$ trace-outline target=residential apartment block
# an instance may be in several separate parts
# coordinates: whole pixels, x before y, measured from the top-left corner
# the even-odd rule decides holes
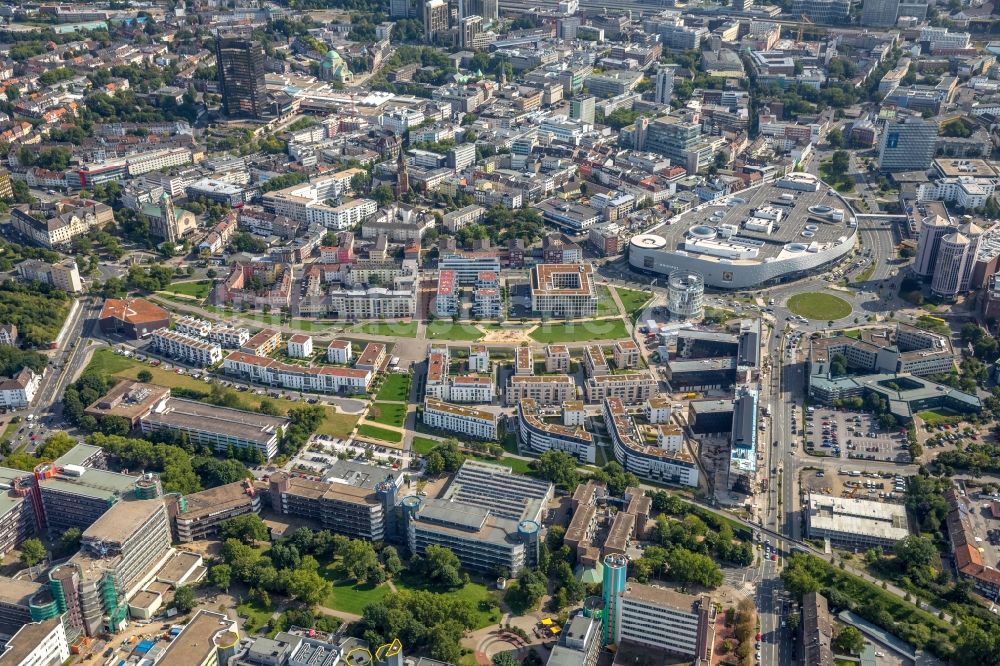
[[[153,348],[159,353],[174,359],[181,360],[189,364],[202,368],[214,365],[222,360],[222,350],[220,345],[175,330],[159,329],[151,336]]]
[[[494,413],[489,411],[456,405],[431,398],[426,398],[422,418],[424,424],[430,427],[455,432],[483,440],[494,441],[498,440],[498,423],[499,417]]]
[[[549,406],[560,405],[568,400],[575,400],[577,396],[577,387],[573,378],[566,375],[546,375],[542,376],[511,376],[507,383],[505,401],[508,406],[516,405],[521,399],[530,399],[542,406]]]

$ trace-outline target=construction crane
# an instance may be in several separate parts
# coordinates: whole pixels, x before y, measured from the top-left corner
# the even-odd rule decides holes
[[[806,14],[800,14],[800,21],[798,25],[797,37],[796,42],[802,42],[805,24],[813,25],[813,21]]]

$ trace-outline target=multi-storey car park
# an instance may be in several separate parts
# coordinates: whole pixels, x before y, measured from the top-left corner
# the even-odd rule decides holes
[[[676,271],[689,271],[703,276],[705,285],[721,289],[749,289],[811,275],[843,258],[855,248],[858,238],[857,222],[849,205],[830,188],[810,174],[792,173],[778,180],[705,203],[670,219],[668,223],[631,238],[628,263],[636,270],[666,276]]]

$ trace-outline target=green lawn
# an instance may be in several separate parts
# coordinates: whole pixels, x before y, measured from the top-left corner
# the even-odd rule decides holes
[[[370,322],[353,327],[350,332],[372,335],[407,337],[412,338],[416,336],[417,322]]]
[[[168,286],[165,291],[188,296],[201,300],[207,298],[212,288],[213,280],[204,279],[195,281],[176,282]]]
[[[357,428],[359,436],[383,441],[397,443],[401,442],[403,437],[402,433],[381,428],[367,424],[363,424]]]
[[[412,451],[420,455],[426,455],[441,442],[437,440],[416,436],[414,436],[412,442],[411,447]]]
[[[392,591],[386,584],[375,586],[369,585],[359,586],[349,579],[336,579],[334,570],[327,567],[321,569],[320,573],[333,582],[333,588],[330,594],[321,601],[320,605],[343,612],[361,615],[365,606],[380,601]]]
[[[273,611],[262,606],[258,600],[250,601],[248,600],[238,605],[236,610],[239,616],[245,618],[244,630],[248,635],[253,634],[266,627],[273,613]]]
[[[367,418],[374,422],[397,427],[402,427],[405,421],[407,408],[406,404],[380,402],[376,402],[370,407]]]
[[[814,320],[824,321],[841,319],[850,315],[852,311],[851,305],[843,299],[834,295],[820,292],[807,292],[793,295],[787,302],[787,307],[795,314]]]
[[[393,373],[387,375],[382,384],[376,396],[376,400],[385,401],[406,402],[408,399],[411,378],[409,374]]]
[[[341,438],[349,436],[360,417],[356,415],[341,413],[336,412],[333,406],[326,406],[326,417],[317,429],[317,434],[324,435],[335,438]]]
[[[651,293],[644,291],[630,289],[622,287],[614,287],[629,318],[633,320],[637,317],[652,297]]]
[[[616,303],[611,296],[608,286],[604,285],[597,285],[598,304],[597,317],[615,316],[620,314],[619,310]]]
[[[443,320],[437,320],[427,324],[426,329],[426,338],[431,339],[441,339],[461,341],[475,341],[483,336],[483,332],[473,325],[456,323],[451,321]]]
[[[467,600],[477,612],[478,620],[474,629],[478,629],[499,622],[501,613],[496,609],[487,607],[485,603],[492,599],[498,599],[497,593],[489,590],[485,585],[475,582],[469,582],[462,587],[454,590],[441,589],[435,586],[429,586],[421,579],[417,579],[405,573],[393,580],[398,591],[427,591]]]
[[[585,322],[569,322],[540,324],[529,336],[540,343],[572,343],[599,340],[609,340],[620,339],[629,337],[625,324],[619,319],[607,319]]]
[[[511,467],[512,471],[519,474],[528,474],[532,471],[530,467],[530,461],[517,458],[503,457],[499,459],[471,455],[468,457],[486,462]]]
[[[927,410],[916,413],[917,415],[926,425],[933,426],[953,423],[962,415],[945,408],[934,410]]]

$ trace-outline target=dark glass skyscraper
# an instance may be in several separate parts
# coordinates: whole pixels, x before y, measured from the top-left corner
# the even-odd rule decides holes
[[[223,109],[226,116],[233,117],[261,118],[268,108],[264,74],[264,52],[260,45],[242,37],[225,37],[220,35],[216,39],[217,72],[223,100]]]

